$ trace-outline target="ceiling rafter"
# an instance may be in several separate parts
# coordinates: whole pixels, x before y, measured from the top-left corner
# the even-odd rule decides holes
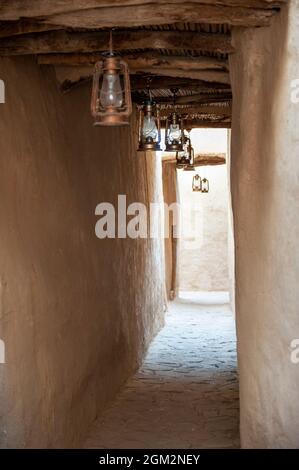
[[[226,163],[226,154],[221,153],[217,154],[213,153],[209,153],[205,154],[201,153],[196,153],[195,155],[194,162],[194,166],[199,166],[218,165],[222,165]],[[173,154],[167,153],[162,156],[163,163],[174,163],[176,162],[176,158]]]
[[[85,32],[53,31],[36,34],[31,34],[3,39],[0,42],[0,54],[5,56],[14,55],[39,54],[56,53],[74,53],[103,52],[109,50],[109,31]],[[126,31],[115,31],[113,37],[113,47],[115,51],[119,51],[131,49],[156,49],[183,50],[187,49],[219,53],[230,53],[234,51],[231,42],[231,38],[229,34],[216,34],[191,32],[169,31],[159,31],[130,30]]]
[[[0,4],[0,18],[6,20],[15,20],[26,17],[28,18],[41,17],[70,13],[77,11],[81,11],[98,8],[113,8],[130,6],[139,7],[145,4],[157,6],[157,0],[72,0],[72,2],[64,2],[60,0],[40,0],[33,2],[30,0],[2,0]],[[194,0],[190,3],[197,5],[213,6],[217,3],[221,7],[243,7],[257,9],[271,9],[279,7],[287,1],[285,0],[217,0],[217,2],[210,0]],[[160,1],[159,4],[182,5],[182,0],[167,0],[166,2]]]
[[[133,101],[140,103],[147,97],[147,84],[149,78],[153,97],[160,107],[163,120],[173,100],[171,89],[178,88],[177,105],[179,111],[197,127],[230,127],[232,94],[230,86],[228,54],[235,53],[231,43],[230,31],[235,26],[251,27],[266,26],[288,0],[87,0],[72,0],[72,2],[60,0],[0,0],[0,56],[35,56],[39,66],[54,67],[61,91],[67,92],[91,79],[94,64],[109,47],[109,29],[115,28],[113,35],[113,49],[127,61],[130,69]]]
[[[122,57],[135,69],[139,67],[144,68],[158,67],[171,68],[175,68],[185,70],[215,70],[228,71],[228,60],[211,57],[199,57],[173,56],[175,55],[166,56],[158,52],[152,51],[150,52],[140,52],[133,54],[121,53]],[[99,59],[99,54],[50,54],[38,55],[38,64],[78,66],[86,65],[93,66]]]
[[[70,2],[64,2],[57,0],[41,0],[34,2],[27,0],[2,0],[0,7],[0,20],[16,20],[23,17],[32,18],[41,18],[49,23],[66,27],[98,28],[113,27],[132,27],[136,25],[154,25],[180,22],[214,23],[225,23],[240,26],[262,26],[267,25],[276,8],[286,2],[277,0],[273,1],[261,0],[242,1],[238,0],[220,0],[216,2],[211,0],[196,0],[185,2],[178,0],[157,1],[151,0],[111,0],[74,0]]]

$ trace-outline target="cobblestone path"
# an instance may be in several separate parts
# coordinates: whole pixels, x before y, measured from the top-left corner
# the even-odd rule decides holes
[[[238,398],[238,386],[236,368],[236,343],[233,317],[227,305],[200,305],[195,302],[180,300],[170,305],[170,309],[166,316],[166,325],[152,343],[142,367],[129,381],[112,404],[94,424],[90,431],[85,447],[92,448],[169,448],[239,448],[238,423],[239,419]]]

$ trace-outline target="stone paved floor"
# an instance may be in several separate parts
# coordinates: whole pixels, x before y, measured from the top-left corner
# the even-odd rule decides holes
[[[238,421],[239,417],[238,402],[238,386],[236,370],[236,359],[234,323],[232,315],[227,305],[212,305],[205,296],[200,306],[196,300],[191,301],[182,299],[171,304],[166,319],[166,325],[153,342],[142,367],[121,391],[114,402],[95,423],[91,429],[84,447],[93,448],[221,448],[239,448]]]

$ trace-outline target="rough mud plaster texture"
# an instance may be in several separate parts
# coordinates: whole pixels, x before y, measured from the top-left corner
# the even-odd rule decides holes
[[[235,316],[235,253],[234,230],[234,225],[232,205],[231,188],[231,130],[229,130],[227,136],[227,177],[228,199],[228,268],[229,290],[231,310]]]
[[[95,206],[102,201],[117,203],[117,194],[126,194],[128,203],[135,201],[148,203],[150,199],[158,200],[162,193],[161,183],[155,184],[156,179],[161,180],[161,164],[152,155],[136,154],[134,128],[108,129],[93,128],[89,112],[90,88],[84,86],[67,95],[61,95],[57,88],[51,68],[39,68],[30,58],[0,61],[1,78],[6,82],[6,105],[1,105],[0,134],[0,177],[1,199],[0,209],[1,329],[0,335],[6,342],[6,366],[1,366],[1,447],[61,447],[78,445],[86,429],[133,371],[137,368],[150,341],[161,325],[163,308],[162,245],[158,240],[107,239],[99,240],[95,235]]]
[[[163,180],[163,192],[165,207],[165,228],[168,229],[169,236],[165,236],[164,254],[165,252],[165,279],[166,295],[168,300],[173,300],[178,293],[179,283],[178,263],[179,239],[175,233],[175,204],[180,202],[178,187],[177,173],[175,163],[163,162],[162,168]]]
[[[299,159],[299,140],[298,136],[299,120],[299,105],[291,102],[291,81],[299,77],[299,1],[293,1],[274,20],[270,28],[233,32],[233,42],[238,51],[231,58],[232,83],[234,97],[232,139],[232,183],[236,246],[236,302],[239,355],[241,414],[241,437],[243,447],[259,447],[274,448],[299,447],[299,403],[298,399],[299,381],[299,366],[290,362],[290,341],[299,337],[298,292],[299,262],[298,242],[299,238]]]
[[[193,172],[178,171],[180,201],[183,208],[181,214],[183,231],[180,242],[179,267],[180,290],[187,291],[229,291],[228,256],[228,200],[227,169],[226,165],[214,166],[197,167],[197,173],[203,178],[208,178],[210,185],[209,193],[192,192],[192,186]]]

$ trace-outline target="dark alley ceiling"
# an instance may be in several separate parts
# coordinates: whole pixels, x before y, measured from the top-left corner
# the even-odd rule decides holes
[[[91,78],[94,64],[109,47],[109,29],[115,28],[113,35],[114,50],[126,60],[130,68],[133,100],[140,103],[146,95],[146,86],[149,76],[152,93],[164,112],[172,105],[172,88],[178,88],[178,106],[183,114],[198,127],[230,127],[232,98],[229,75],[228,57],[234,50],[231,44],[231,29],[236,26],[247,27],[267,26],[286,0],[195,0],[186,2],[178,0],[159,1],[143,0],[74,0],[70,1],[56,0],[0,0],[0,56],[34,55],[40,66],[54,66],[61,89],[65,92]]]

